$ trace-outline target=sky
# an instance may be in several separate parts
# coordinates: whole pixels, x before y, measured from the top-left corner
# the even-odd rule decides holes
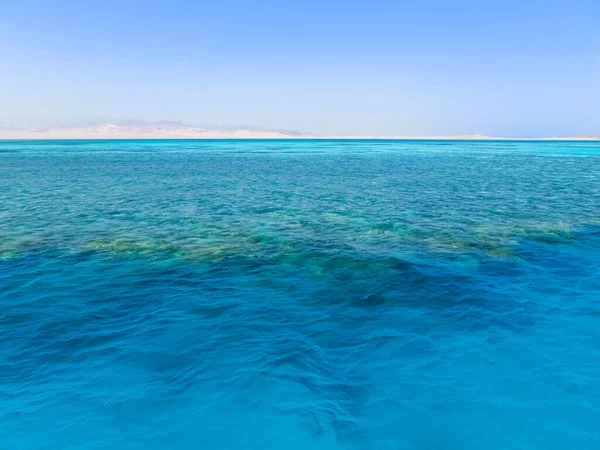
[[[600,0],[444,0],[396,1],[308,0],[301,1],[227,0],[212,1],[172,0],[116,1],[0,0],[0,125],[69,124],[120,120],[179,121],[193,125],[215,125],[298,130],[329,135],[452,135],[473,133],[509,137],[600,135]]]

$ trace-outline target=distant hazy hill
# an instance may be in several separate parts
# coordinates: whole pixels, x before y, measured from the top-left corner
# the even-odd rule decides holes
[[[0,139],[88,139],[149,138],[282,138],[311,136],[310,134],[294,131],[270,131],[239,129],[215,129],[190,126],[177,122],[157,122],[153,123],[135,122],[125,122],[119,124],[105,123],[88,126],[66,127],[28,128],[0,128]]]
[[[475,134],[452,136],[423,136],[419,137],[397,136],[320,136],[308,133],[291,130],[281,130],[275,131],[245,128],[230,128],[206,126],[192,126],[177,122],[166,121],[154,122],[132,121],[122,121],[115,123],[103,123],[72,126],[52,126],[38,127],[0,126],[0,139],[134,139],[138,138],[157,139],[165,138],[169,139],[202,138],[293,138],[314,137],[359,139],[364,138],[379,139],[434,139],[457,140],[482,140],[497,139],[512,140],[516,138],[501,138]],[[600,140],[600,137],[590,136],[580,136],[578,137],[563,137],[541,138],[547,140]]]

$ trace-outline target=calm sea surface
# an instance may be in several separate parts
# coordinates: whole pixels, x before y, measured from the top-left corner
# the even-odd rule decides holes
[[[260,449],[489,450],[496,449],[591,450],[600,448],[600,142],[296,141],[131,141],[0,141],[0,449],[59,449]]]

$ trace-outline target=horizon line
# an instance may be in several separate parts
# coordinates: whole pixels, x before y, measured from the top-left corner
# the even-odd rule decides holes
[[[284,140],[377,140],[414,141],[478,141],[482,142],[489,141],[585,141],[589,142],[600,141],[600,137],[591,136],[543,137],[500,137],[482,136],[474,137],[452,136],[338,136],[260,136],[254,137],[250,136],[242,137],[237,136],[225,137],[195,136],[197,137],[16,137],[6,138],[0,137],[0,142],[13,141],[141,141],[178,141],[187,140],[191,141],[212,140],[265,140],[269,141]]]

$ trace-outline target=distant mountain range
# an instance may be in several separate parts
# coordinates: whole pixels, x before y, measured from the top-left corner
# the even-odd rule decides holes
[[[238,129],[208,128],[187,125],[179,122],[141,122],[130,121],[119,123],[103,123],[85,126],[28,128],[12,127],[0,128],[0,139],[115,139],[138,138],[277,138],[310,137],[314,135],[296,131],[270,131],[251,129]]]
[[[517,138],[499,138],[476,134],[452,136],[324,136],[292,130],[267,130],[247,128],[238,128],[191,126],[180,122],[164,121],[154,122],[132,121],[121,121],[116,123],[111,122],[94,124],[86,124],[71,126],[52,126],[38,127],[0,126],[0,139],[159,139],[214,138],[266,139],[303,138],[339,138],[358,139],[362,138],[383,139],[434,139],[457,140],[513,140]],[[577,137],[559,137],[537,138],[547,140],[600,140],[598,136],[581,136]]]

